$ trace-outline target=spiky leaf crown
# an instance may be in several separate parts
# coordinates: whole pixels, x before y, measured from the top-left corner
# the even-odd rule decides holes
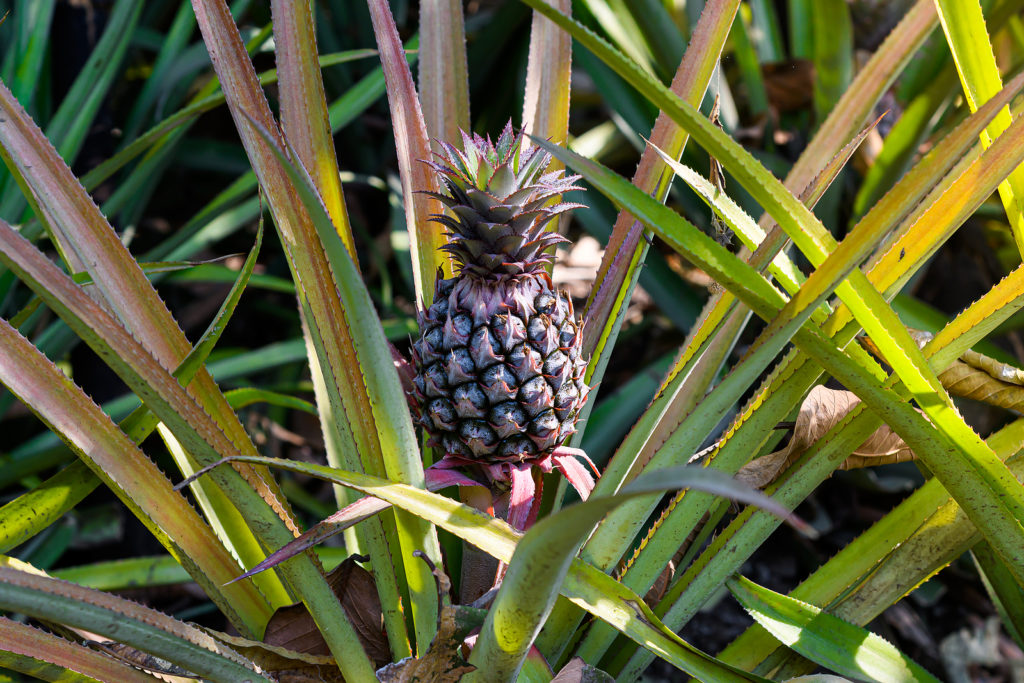
[[[451,209],[454,216],[436,215],[431,218],[447,227],[450,242],[443,248],[452,254],[462,272],[482,277],[518,276],[539,271],[552,259],[546,252],[548,247],[567,241],[557,233],[545,231],[545,225],[558,215],[581,205],[566,202],[544,206],[551,197],[582,188],[574,184],[581,176],[563,176],[562,170],[543,174],[552,159],[548,153],[536,146],[523,149],[523,135],[514,133],[510,120],[495,143],[476,134],[471,137],[463,132],[463,151],[444,141],[437,161],[426,162],[437,172],[444,193],[430,193]]]

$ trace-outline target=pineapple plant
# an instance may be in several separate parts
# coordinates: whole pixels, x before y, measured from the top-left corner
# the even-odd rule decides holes
[[[421,337],[413,343],[414,391],[422,426],[445,455],[442,468],[461,465],[481,466],[489,481],[511,481],[514,489],[532,464],[561,469],[584,496],[594,484],[582,467],[574,467],[566,460],[585,454],[561,445],[575,431],[577,417],[589,391],[584,379],[587,364],[582,355],[581,321],[575,317],[571,299],[555,289],[545,266],[552,261],[551,248],[568,240],[545,227],[552,219],[580,205],[566,202],[550,203],[551,199],[575,189],[579,176],[565,176],[561,170],[545,173],[552,157],[539,147],[525,147],[522,133],[515,134],[510,121],[496,141],[463,133],[463,151],[443,142],[437,161],[426,161],[436,173],[444,193],[431,193],[451,210],[451,215],[437,214],[432,219],[448,228],[449,243],[443,247],[458,265],[454,278],[437,278],[433,303],[418,315]],[[523,494],[528,503],[536,500],[531,491]],[[510,521],[523,522],[510,510]]]

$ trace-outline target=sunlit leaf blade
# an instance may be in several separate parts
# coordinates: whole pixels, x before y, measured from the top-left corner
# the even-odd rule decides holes
[[[423,486],[424,476],[420,452],[400,380],[395,369],[394,360],[368,292],[354,263],[337,239],[331,228],[330,218],[318,201],[308,176],[304,176],[269,141],[269,134],[263,132],[310,214],[333,272],[355,345],[356,359],[371,408],[381,447],[381,460],[387,476],[396,481]],[[417,646],[422,653],[433,638],[437,620],[437,605],[433,578],[426,564],[408,561],[405,565],[417,638]],[[414,550],[422,552],[437,565],[441,564],[440,548],[432,526],[413,516],[399,511],[396,516],[402,556],[412,558]]]
[[[518,544],[500,588],[469,660],[481,669],[486,666],[488,680],[514,681],[522,662],[555,603],[560,587],[579,548],[599,521],[610,511],[632,497],[667,488],[692,488],[769,508],[777,515],[788,516],[788,512],[766,497],[741,485],[724,473],[699,466],[684,466],[641,478],[612,497],[592,498],[545,518],[532,527]]]
[[[786,185],[795,192],[810,183],[825,160],[834,156],[869,119],[875,106],[938,23],[934,0],[917,0],[868,61],[861,68],[826,120],[818,130],[786,177]]]
[[[584,329],[584,353],[597,357],[598,363],[591,362],[590,377],[601,379],[600,363],[606,363],[605,350],[614,344],[618,325],[616,311],[622,299],[630,294],[648,246],[644,233],[636,224],[636,219],[626,212],[621,212],[618,216],[588,301],[585,316],[589,323]],[[716,0],[707,4],[692,35],[690,44],[672,84],[672,91],[696,107],[702,100],[723,48],[739,4],[738,0]],[[664,176],[664,167],[655,151],[649,145],[644,151],[632,182],[641,189],[663,200],[667,195],[669,183]],[[681,154],[689,135],[665,114],[660,113],[650,137],[651,143],[663,149],[676,159]]]
[[[940,20],[952,53],[970,109],[974,111],[1002,88],[999,71],[992,49],[981,5],[977,0],[936,0]],[[1024,199],[1024,168],[1017,168],[998,188],[1018,248],[1024,255],[1024,208],[1021,203]],[[1009,127],[1012,119],[1010,112],[1007,108],[1000,111],[982,136],[982,144],[986,147]]]
[[[296,153],[296,161],[306,168],[334,225],[353,260],[357,261],[356,251],[345,205],[334,146],[329,127],[327,106],[320,66],[317,57],[317,45],[312,4],[285,0],[273,0],[271,4],[274,21],[275,53],[278,73],[281,125],[284,136]]]
[[[432,0],[420,4],[419,90],[424,122],[432,149],[439,151],[436,140],[452,143],[460,139],[460,130],[470,131],[469,87],[463,5],[459,0]]]
[[[916,158],[921,145],[925,140],[931,128],[946,112],[954,100],[956,75],[951,67],[944,70],[925,91],[908,103],[886,136],[882,148],[865,175],[853,204],[854,216],[862,215],[886,192],[897,183]],[[891,120],[894,113],[888,113],[886,119]]]
[[[759,519],[750,523],[763,525],[761,529],[733,524],[715,539],[715,543],[676,581],[682,595],[669,591],[658,611],[668,610],[663,618],[672,627],[679,628],[694,614],[711,590],[740,567],[728,557],[747,557],[737,546],[744,544],[751,550],[766,539],[774,527],[772,521],[756,515]],[[1020,294],[1024,285],[1024,273],[1019,269],[1003,280],[941,332],[923,352],[936,369],[944,367],[991,331],[1022,305]],[[881,422],[869,415],[861,413],[847,423],[847,429],[829,435],[818,445],[799,476],[794,476],[774,493],[795,505]],[[955,169],[951,174],[965,186],[949,191],[952,198],[975,193],[974,202],[990,193],[996,180],[979,182],[976,175]],[[923,226],[940,228],[942,223],[956,217],[939,209]],[[787,379],[774,393],[780,392],[801,382],[791,367],[781,376]],[[915,546],[915,550],[906,549],[907,564],[915,567],[929,561],[920,559],[923,551]],[[646,665],[643,653],[637,653],[624,675],[641,671]],[[925,555],[940,547],[948,547],[934,538],[935,531],[930,531],[924,544],[931,549]],[[903,567],[887,575],[897,579],[897,584],[906,587],[907,568]],[[881,610],[895,599],[890,592],[876,602]],[[872,612],[862,620],[844,615],[857,623],[865,623],[878,612]],[[904,530],[916,528],[919,523],[911,522],[895,528]],[[871,550],[862,548],[855,557],[858,562]],[[945,521],[937,521],[936,526],[946,530]],[[845,452],[838,444],[848,442]],[[843,584],[837,592],[844,590],[849,584]],[[746,534],[746,540],[740,540],[740,534]],[[832,464],[822,468],[823,462]],[[817,373],[809,373],[809,379]]]
[[[806,657],[835,672],[856,678],[864,678],[882,683],[900,683],[908,680],[939,683],[937,679],[881,637],[835,617],[811,605],[766,589],[742,577],[736,577],[728,582],[729,589],[751,615],[782,642]]]
[[[122,598],[62,581],[17,570],[8,566],[0,566],[0,604],[5,609],[107,636],[178,665],[195,674],[217,680],[235,680],[270,681],[243,658],[195,627],[173,619],[159,612]]]
[[[223,88],[230,111],[248,157],[268,199],[297,286],[312,372],[329,452],[333,457],[343,448],[351,466],[361,468],[360,456],[364,454],[372,464],[379,447],[360,380],[351,340],[326,258],[312,223],[287,174],[273,153],[284,144],[230,13],[223,0],[194,0],[193,4],[200,29]],[[373,668],[345,614],[314,560],[306,556],[281,567],[318,623],[346,678],[371,680]],[[381,538],[369,548],[380,575],[380,586],[386,586],[391,560]],[[275,138],[270,146],[254,128],[253,121]],[[293,534],[273,545],[285,544]]]
[[[661,456],[697,447],[704,433],[684,445],[678,443],[680,436],[696,431],[690,426],[719,421],[724,413],[715,413],[715,417],[698,417],[717,398],[731,406],[752,380],[739,379],[730,398],[722,393],[728,388],[722,385],[705,398],[710,385],[748,314],[727,290],[708,304],[698,328],[690,334],[685,349],[672,368],[651,408],[638,422],[606,470],[596,490],[601,490],[635,474],[638,465],[653,467]],[[709,499],[690,495],[672,510],[671,522],[649,537],[622,579],[636,591],[646,591],[679,547],[678,539],[688,536],[690,529],[679,529],[689,519],[698,519],[704,514],[703,500],[710,504]],[[611,514],[584,549],[584,557],[602,567],[609,568],[619,561],[623,548],[637,533],[640,523],[651,512],[651,503],[641,507],[627,504]],[[858,144],[859,136],[829,162],[801,194],[801,199],[810,205],[817,200]],[[615,633],[602,625],[594,625],[576,651],[596,662],[612,642]],[[766,250],[763,244],[750,260],[751,265],[762,269],[782,244],[777,243]],[[733,380],[744,376],[742,367],[738,367],[728,376]],[[742,457],[751,447],[738,446],[736,451]],[[720,461],[715,466],[737,468],[742,462],[730,465]],[[557,608],[552,619],[561,618],[564,611]],[[700,510],[686,512],[691,505]],[[546,635],[558,629],[546,629]],[[752,226],[756,233],[761,227]]]
[[[870,112],[875,103],[936,23],[934,4],[927,0],[920,0],[883,43],[869,61],[870,68],[862,69],[851,86],[787,177],[787,186],[795,192],[802,187],[801,200],[805,200],[806,190],[816,185],[817,189],[809,197],[818,196],[829,182],[819,182],[817,168],[832,155],[832,167],[839,168],[834,162],[843,156],[839,149]],[[925,160],[920,163],[914,182],[915,188],[904,193],[892,192],[885,198],[893,202],[893,208],[900,206],[898,215],[908,212],[967,147],[975,132],[962,137],[956,136],[965,128],[978,122],[972,117],[941,145],[936,145]],[[767,262],[775,252],[762,248],[753,258]],[[634,671],[642,670],[650,660],[649,656],[643,656]],[[688,346],[699,354],[704,348],[688,339]],[[721,321],[724,313],[709,321],[711,329],[718,329],[716,320]],[[805,389],[796,389],[791,401],[797,401]],[[674,531],[676,536],[686,536],[687,530]],[[893,220],[880,210],[882,220]],[[715,344],[716,349],[727,348],[727,344]],[[794,383],[790,382],[782,390],[787,392]],[[694,376],[694,371],[686,369],[688,378]],[[723,302],[731,296],[726,292],[722,294]],[[855,147],[848,144],[845,151],[852,151]],[[913,173],[903,180],[909,183]],[[717,363],[711,362],[710,367],[717,367]],[[960,137],[954,145],[953,137]],[[1001,97],[1010,95],[1004,91]],[[785,241],[775,240],[780,245]]]
[[[442,226],[431,220],[430,216],[441,213],[443,208],[438,200],[424,192],[428,191],[437,192],[437,187],[433,172],[423,161],[432,158],[426,128],[410,69],[402,52],[398,34],[390,9],[384,0],[369,0],[369,6],[387,83],[387,89],[397,150],[408,233],[410,238],[417,303],[424,308],[432,303],[437,269],[441,267],[444,277],[450,277],[452,269],[448,253],[439,249],[447,242]]]
[[[269,607],[251,583],[222,587],[238,570],[238,565],[182,496],[174,492],[164,474],[62,373],[4,321],[0,325],[0,381],[68,443],[98,477],[105,483],[203,587],[211,598],[239,627],[252,634],[259,634],[269,613]]]
[[[713,658],[694,649],[665,627],[636,594],[617,583],[613,578],[582,562],[575,561],[570,565],[561,589],[562,594],[596,616],[606,620],[629,637],[685,671],[717,681],[763,681],[760,677],[721,667]],[[521,536],[506,523],[454,500],[417,488],[362,474],[343,471],[320,465],[258,456],[237,456],[224,460],[258,463],[289,471],[299,472],[341,484],[379,498],[432,522],[506,563],[510,561]],[[691,471],[678,470],[636,482],[626,495],[646,495],[676,485],[692,484]],[[693,468],[692,475],[701,478],[706,485],[727,488],[733,496],[750,489],[719,479],[702,468]],[[599,505],[607,504],[606,498]]]
[[[26,674],[40,673],[44,662],[65,669],[57,680],[77,683],[81,681],[122,681],[126,683],[152,683],[158,679],[118,660],[86,647],[63,639],[50,633],[0,616],[0,640],[3,644],[4,653],[0,653],[0,665]],[[56,680],[45,675],[40,677],[44,680]],[[12,655],[21,655],[16,660]]]
[[[866,623],[907,590],[963,552],[965,539],[981,537],[965,515],[956,514],[957,507],[937,481],[928,482],[896,509],[813,574],[792,593],[793,597],[822,603],[833,600],[861,582],[861,576],[872,576],[864,586],[856,588],[863,596],[848,602],[852,609],[840,606],[836,614],[855,623]],[[926,355],[934,354],[932,361],[940,368],[982,338],[1024,304],[1019,295],[1024,291],[1024,269],[1019,267],[938,334],[925,348]],[[768,645],[763,631],[754,630],[746,634],[727,650],[729,661],[750,668],[766,656]],[[1001,459],[1020,451],[1022,422],[1018,421],[988,439],[990,445]],[[1016,459],[1009,467],[1020,475],[1020,461]],[[908,539],[908,529],[916,531]],[[870,416],[857,416],[858,422]]]
[[[890,392],[879,386],[877,378],[869,376],[864,368],[839,352],[812,325],[795,332],[794,341],[832,374],[857,393],[870,407],[887,421],[927,463],[929,467],[969,512],[1011,566],[1024,577],[1024,542],[1020,525],[1006,506],[1021,495],[1020,485],[994,456],[963,459],[963,450],[979,438],[958,417],[947,412],[948,403],[924,404],[925,409],[940,409],[934,419],[947,421],[945,425],[970,433],[952,442],[941,436],[907,404],[892,400]],[[759,315],[768,315],[780,295],[757,279],[746,277],[744,286],[738,286],[735,279],[744,269],[731,265],[726,273],[720,247],[698,232],[684,242],[668,226],[683,228],[687,225],[676,215],[602,167],[563,150],[548,145],[550,151],[566,160],[570,165],[616,201],[623,202],[672,246],[719,279]],[[1013,147],[1014,131],[1009,131],[1000,139],[1008,146],[1002,152],[1022,153],[1020,145]],[[902,352],[911,351],[903,344],[896,347]],[[910,338],[904,327],[897,322],[898,328]],[[1012,164],[1013,156],[1001,160]],[[949,417],[958,421],[950,426]]]
[[[699,329],[688,341],[687,347],[663,386],[664,395],[672,397],[667,409],[657,404],[665,398],[659,397],[649,414],[638,423],[633,434],[649,437],[635,461],[654,469],[666,455],[696,447],[705,432],[681,445],[677,442],[700,424],[717,422],[724,413],[708,418],[700,414],[716,400],[733,404],[751,380],[765,368],[768,356],[757,365],[749,354],[710,395],[705,396],[709,386],[747,314],[741,308],[729,313],[723,325],[722,318],[731,308],[732,294],[724,293],[708,305],[713,307]],[[699,519],[711,502],[707,497],[688,495],[676,501],[667,515],[660,518],[626,568],[622,581],[638,592],[647,591],[679,548],[679,540],[693,531],[686,521]],[[628,504],[609,516],[587,546],[586,557],[604,568],[617,562],[623,545],[637,533],[639,520],[645,519],[651,508],[629,509]],[[743,231],[749,232],[755,242],[760,241],[761,228],[700,177],[683,169],[693,183],[701,185],[703,197],[712,204],[724,204],[716,210]],[[856,137],[803,192],[801,200],[813,204],[857,145]],[[578,647],[576,652],[592,661],[597,661],[611,644],[614,633],[602,625],[595,625]],[[618,465],[620,455],[627,461],[635,448],[626,441],[597,488],[609,483],[609,472]],[[743,462],[718,457],[714,465],[733,471]],[[762,267],[768,259],[761,250],[767,245],[763,244],[749,261]],[[757,445],[737,446],[734,451],[741,458]],[[792,291],[798,286],[795,278],[781,279]],[[705,343],[716,338],[724,340],[704,352]],[[728,384],[737,380],[735,389],[726,394]],[[669,164],[678,171],[684,168],[672,160]],[[648,423],[660,416],[660,421],[652,426]]]
[[[522,119],[522,129],[527,134],[549,140],[557,144],[564,145],[568,136],[571,56],[571,37],[537,12],[533,13]],[[571,13],[571,2],[567,0],[557,0],[557,8],[564,13]],[[562,166],[556,161],[547,171],[559,170]],[[557,229],[557,222],[551,222],[549,229]]]
[[[39,486],[0,508],[0,552],[5,552],[34,535],[54,522],[79,502],[98,485],[99,481],[81,461],[76,461]],[[174,376],[184,385],[188,385],[202,367],[224,330],[252,273],[262,239],[262,227],[258,230],[256,242],[220,309],[196,345],[175,371]],[[121,430],[136,444],[141,443],[156,426],[158,419],[146,406],[140,406],[120,423]],[[223,497],[216,490],[206,486],[208,496]],[[266,593],[274,589],[273,583],[263,583],[262,588]],[[224,541],[231,542],[228,534],[221,534]],[[215,525],[220,526],[220,521],[213,519]]]
[[[143,346],[153,371],[162,368],[166,379],[170,379],[169,370],[177,366],[192,348],[189,342],[146,276],[92,200],[42,133],[11,98],[8,90],[0,84],[0,108],[6,121],[0,128],[0,145],[5,149],[5,158],[33,199],[53,234],[52,239],[72,271],[87,270],[91,276],[96,296],[129,334],[131,344]],[[198,402],[202,426],[227,438],[229,452],[256,452],[250,438],[205,370],[200,370],[193,383],[193,402]],[[256,499],[266,501],[281,519],[290,521],[290,515],[282,507],[276,493],[268,488],[254,471],[243,471],[248,481],[244,489],[236,487],[237,500],[251,499],[251,509],[267,508]],[[231,531],[244,538],[254,533],[247,525]],[[237,548],[245,548],[246,542],[240,539]],[[118,348],[114,354],[127,353]],[[246,557],[245,562],[258,560]]]
[[[114,591],[130,587],[156,586],[187,582],[191,578],[171,556],[150,556],[98,562],[90,564],[53,570],[49,573],[56,578],[99,590]]]
[[[0,553],[5,553],[31,538],[57,520],[94,490],[100,482],[82,461],[75,461],[33,489],[0,507]]]
[[[1019,510],[1024,517],[1024,491],[955,411],[948,396],[893,311],[860,271],[854,268],[847,280],[840,283],[836,291],[853,312],[858,321],[879,345],[887,359],[901,377],[933,423],[955,447],[951,454],[928,464],[950,488],[963,481],[962,474],[970,470],[977,482],[986,481],[980,492],[977,486],[961,492],[963,496],[981,496],[1000,506],[1006,505],[1010,516],[1014,518]],[[579,39],[600,50],[609,63],[643,82],[645,92],[669,113],[714,154],[742,185],[760,201],[813,263],[820,264],[835,247],[834,239],[797,199],[780,187],[780,183],[731,139],[660,85],[579,26],[560,14],[549,11],[550,16],[571,29]],[[1017,549],[1004,546],[1003,552],[1024,562],[1024,538],[1019,526],[1014,530],[1012,543]],[[1017,133],[1017,129],[1010,129],[1002,138],[1009,148]],[[566,151],[552,152],[565,160]],[[576,171],[584,170],[577,160]]]

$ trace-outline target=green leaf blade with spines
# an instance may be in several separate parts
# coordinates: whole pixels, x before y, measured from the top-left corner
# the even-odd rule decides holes
[[[827,668],[838,673],[859,678],[864,677],[884,683],[898,683],[909,680],[925,683],[939,683],[937,679],[912,660],[879,636],[834,617],[813,606],[768,590],[742,577],[737,577],[729,581],[729,589],[751,615],[790,647]]]
[[[0,638],[4,644],[4,650],[0,652],[0,667],[45,680],[58,680],[62,683],[79,683],[118,680],[127,683],[152,683],[158,679],[134,667],[82,645],[61,638],[45,631],[0,616]]]
[[[974,111],[1003,87],[979,0],[936,0],[939,18],[953,57],[969,107]],[[1018,168],[999,186],[999,192],[1018,250],[1024,253],[1024,168]],[[1012,119],[1009,108],[1004,108],[995,118],[981,137],[983,146],[987,146],[1008,128]]]
[[[271,681],[259,673],[255,666],[199,629],[122,598],[18,569],[8,565],[0,567],[0,604],[5,609],[105,635],[178,665],[195,674],[217,680]]]

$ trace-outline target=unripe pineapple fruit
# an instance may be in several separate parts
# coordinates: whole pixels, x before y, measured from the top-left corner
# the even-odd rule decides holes
[[[555,289],[544,267],[552,258],[546,251],[566,239],[544,229],[549,220],[578,205],[566,203],[544,206],[550,198],[578,188],[573,185],[578,176],[564,177],[561,171],[544,174],[551,157],[538,147],[522,148],[522,135],[515,135],[509,123],[495,143],[481,137],[463,134],[463,152],[443,142],[440,163],[428,162],[438,175],[443,192],[435,195],[450,209],[453,216],[439,215],[433,218],[448,228],[450,241],[445,247],[457,264],[454,278],[437,280],[433,304],[418,314],[421,337],[413,343],[414,385],[423,427],[448,455],[485,464],[530,460],[550,455],[572,432],[589,390],[583,380],[587,362],[581,357],[581,323],[574,316],[571,300]]]

